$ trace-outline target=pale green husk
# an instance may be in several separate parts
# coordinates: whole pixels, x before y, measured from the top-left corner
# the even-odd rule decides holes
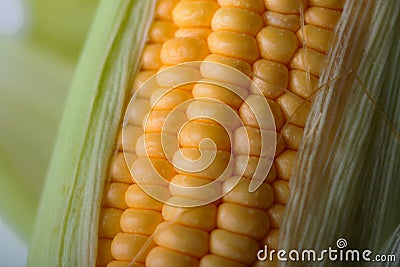
[[[47,179],[38,213],[28,259],[28,266],[94,266],[96,259],[98,220],[102,195],[108,164],[123,108],[133,73],[138,69],[140,53],[146,40],[146,35],[153,13],[155,1],[131,0],[115,0],[111,1],[103,1],[100,5],[72,85]]]
[[[348,248],[369,249],[377,254],[400,222],[400,211],[398,206],[400,202],[400,142],[399,138],[400,120],[400,2],[396,0],[365,1],[347,1],[337,32],[337,41],[327,59],[327,68],[321,77],[320,84],[327,84],[316,97],[305,131],[303,143],[298,155],[299,163],[290,184],[291,193],[283,229],[281,233],[282,240],[281,247],[287,249],[314,249],[321,251],[330,247],[336,249],[336,239],[345,238],[348,243]],[[307,262],[306,266],[330,266],[345,265],[345,262],[325,262]],[[364,262],[351,262],[347,265],[361,266],[371,264]],[[299,262],[286,262],[283,266],[299,266]],[[343,78],[335,79],[344,73]]]

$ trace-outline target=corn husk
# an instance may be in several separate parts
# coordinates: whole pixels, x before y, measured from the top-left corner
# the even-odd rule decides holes
[[[65,111],[43,194],[29,253],[28,266],[94,266],[96,258],[98,220],[107,168],[127,92],[132,74],[138,69],[141,48],[143,47],[154,7],[154,1],[131,1],[119,0],[117,1],[103,1],[100,5],[77,71],[67,102]]]
[[[337,29],[337,39],[327,58],[327,66],[320,80],[320,85],[325,85],[316,98],[305,130],[303,143],[299,151],[295,174],[291,182],[291,194],[281,236],[283,249],[313,249],[320,251],[329,247],[336,248],[336,241],[340,238],[345,238],[348,243],[348,248],[371,249],[376,255],[400,222],[400,211],[397,206],[400,201],[400,142],[399,138],[400,122],[400,1],[347,1],[342,17]],[[332,266],[338,262],[309,262],[304,264],[308,266]],[[367,266],[366,262],[352,262],[348,265]],[[299,266],[299,262],[287,262],[282,266]]]

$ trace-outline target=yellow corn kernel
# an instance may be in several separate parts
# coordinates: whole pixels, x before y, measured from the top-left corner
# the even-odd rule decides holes
[[[239,85],[242,89],[239,95],[246,95],[247,89],[249,84],[248,80],[244,80],[242,76],[237,74],[237,72],[228,69],[224,66],[220,66],[219,64],[207,64],[209,62],[213,62],[223,64],[238,70],[247,75],[249,75],[251,71],[251,67],[250,64],[243,60],[236,58],[221,55],[217,54],[211,54],[205,58],[206,64],[202,64],[201,63],[200,70],[204,78],[205,78],[221,82],[224,82],[232,84]]]
[[[108,263],[107,267],[144,267],[146,266],[142,263],[136,263],[132,264],[128,261],[113,261],[109,263]]]
[[[307,78],[306,72],[298,70],[293,70],[289,72],[289,79],[290,81],[289,86],[289,90],[290,90],[295,93],[301,97],[306,99],[309,98],[318,87],[318,78],[312,75],[310,75],[310,83],[308,83]]]
[[[262,96],[256,95],[250,95],[246,100],[240,107],[239,112],[240,116],[243,121],[244,125],[258,128],[266,130],[275,130],[275,127],[280,127],[283,122],[283,116],[279,109],[274,108],[274,110],[270,107],[274,105],[274,101],[266,99]],[[269,110],[265,107],[267,102],[271,109],[270,109],[274,116],[274,120],[266,116],[261,117],[260,114],[268,114]],[[259,114],[256,117],[255,114]]]
[[[289,124],[282,128],[281,132],[285,142],[288,149],[297,150],[299,149],[300,143],[301,142],[304,130],[303,128],[292,124]]]
[[[277,62],[264,59],[261,59],[256,61],[253,65],[253,71],[255,74],[254,79],[253,77],[254,82],[265,97],[275,99],[284,92],[282,89],[287,87],[288,83],[288,72],[287,67],[283,64]],[[259,94],[259,92],[256,88],[252,88],[251,92],[255,94]]]
[[[266,158],[262,158],[254,156],[239,155],[235,157],[235,164],[234,168],[233,175],[237,176],[241,176],[254,179],[261,180],[265,178],[265,182],[269,183],[276,179],[276,171],[275,164],[273,164],[267,176],[268,177],[260,177],[256,176],[255,172],[256,168],[265,169],[270,163],[272,159]]]
[[[200,61],[204,59],[209,53],[207,43],[203,40],[195,38],[173,38],[164,43],[162,47],[160,56],[163,64],[168,65],[176,65],[185,62],[196,61]]]
[[[222,7],[216,11],[213,17],[211,26],[213,31],[223,30],[228,31],[232,31],[249,34],[254,36],[261,29],[263,25],[263,21],[260,15],[252,11],[240,8]]]
[[[202,178],[207,179],[213,180],[224,174],[224,176],[229,176],[231,172],[224,172],[227,170],[230,158],[230,152],[222,151],[216,151],[215,158],[211,162],[210,157],[204,156],[207,150],[203,150],[201,151],[195,148],[181,148],[180,151],[182,153],[182,157],[176,153],[173,158],[173,163],[177,172],[183,174],[191,175]]]
[[[284,14],[276,12],[271,11],[267,11],[263,13],[263,17],[265,25],[276,27],[295,32],[299,29],[300,29],[300,16],[296,14]]]
[[[264,2],[264,0],[218,0],[218,4],[221,6],[226,7],[234,7],[238,8],[247,9],[258,13],[262,13],[265,9]]]
[[[122,209],[126,209],[127,207],[124,197],[126,191],[129,186],[129,184],[121,183],[111,182],[107,188],[106,190],[104,207],[108,207]]]
[[[222,191],[222,186],[220,182],[214,182],[211,188],[210,184],[206,191],[205,190],[197,191],[198,192],[188,191],[187,189],[174,186],[170,185],[169,189],[172,195],[177,197],[188,198],[195,200],[204,200],[213,199],[217,196],[220,196]],[[197,187],[209,184],[210,180],[193,176],[187,175],[178,174],[171,179],[171,184],[179,186],[188,187]],[[187,199],[183,199],[185,200],[180,203],[186,204]]]
[[[294,32],[270,26],[267,26],[260,30],[260,31],[257,35],[258,46],[260,47],[260,53],[262,58],[270,60],[279,62],[285,64],[289,63],[291,59],[297,50],[299,46],[298,40]]]
[[[274,191],[275,202],[282,204],[286,204],[288,200],[289,196],[289,186],[288,181],[277,179],[272,184]]]
[[[190,67],[184,66],[175,66],[172,68],[168,67],[160,69],[156,76],[157,84],[161,87],[172,88],[182,84],[191,82],[194,80],[200,80],[202,76],[197,68]],[[192,91],[192,87],[180,86],[179,89]]]
[[[223,201],[226,202],[236,203],[242,205],[261,209],[265,209],[269,207],[273,203],[274,199],[274,195],[273,188],[268,183],[263,183],[255,192],[251,193],[248,191],[250,180],[246,179],[241,179],[243,180],[239,181],[235,187],[223,197]],[[225,192],[233,186],[233,180],[228,180],[224,182],[223,187],[227,189],[223,192]]]
[[[216,229],[210,233],[210,252],[217,255],[239,262],[245,264],[251,264],[255,260],[257,252],[259,248],[257,241],[253,239],[237,234],[232,233],[228,231],[220,229]]]
[[[167,158],[171,159],[174,154],[178,148],[178,141],[175,135],[166,133],[156,132],[148,133],[144,134],[139,137],[137,142],[135,151],[138,157],[161,158]]]
[[[167,266],[182,267],[198,267],[198,260],[193,257],[162,247],[156,247],[150,251],[146,259],[146,267],[163,267]]]
[[[193,89],[192,93],[194,98],[198,98],[202,97],[207,98],[211,98],[222,102],[236,109],[241,105],[243,101],[240,96],[230,90],[233,90],[233,86],[231,86],[227,85],[232,89],[226,89],[226,88],[219,85],[212,84],[200,82],[193,87]],[[238,90],[242,89],[243,88],[239,88]]]
[[[267,9],[273,11],[286,14],[296,14],[300,13],[301,8],[305,9],[307,5],[307,1],[305,0],[300,1],[298,0],[265,0],[265,5]]]
[[[116,182],[126,183],[129,184],[133,182],[132,177],[129,170],[129,166],[137,159],[136,155],[132,153],[117,153],[114,158],[111,165],[112,165],[111,174],[111,181]]]
[[[147,209],[152,210],[161,211],[163,206],[163,203],[158,201],[151,197],[145,192],[136,184],[134,184],[129,186],[126,192],[125,197],[126,202],[128,206],[128,207],[132,208],[141,209]],[[161,190],[164,188],[162,187],[159,189]]]
[[[311,7],[306,10],[304,15],[305,23],[313,25],[330,30],[333,30],[337,23],[340,17],[341,13],[341,12],[335,10],[319,7]]]
[[[279,247],[279,235],[280,233],[278,229],[270,229],[270,230],[267,234],[265,238],[262,242],[263,244],[267,245],[269,249],[278,249]]]
[[[139,98],[135,98],[130,104],[126,113],[126,118],[128,122],[128,124],[141,127],[141,126],[143,119],[148,112],[150,108],[150,103],[148,99]]]
[[[159,224],[162,222],[162,217],[160,213],[161,212],[149,210],[134,209],[130,208],[125,210],[122,214],[120,221],[121,230],[126,233],[138,234],[145,235],[151,235]]]
[[[145,119],[143,125],[145,133],[161,132],[166,133],[175,134],[179,132],[180,126],[184,124],[187,120],[186,114],[182,111],[177,109],[173,111],[169,110],[152,110],[149,114]]]
[[[160,58],[160,54],[162,46],[161,44],[147,44],[144,48],[142,52],[142,69],[147,70],[156,70],[162,66],[162,63]]]
[[[255,61],[259,58],[259,54],[257,42],[253,36],[247,34],[234,32],[230,31],[216,31],[211,33],[208,39],[208,45],[211,52],[222,55],[241,59],[249,63],[253,63]]]
[[[140,71],[140,72],[136,74],[133,84],[132,89],[132,93],[137,91],[140,87],[144,85],[145,81],[146,83],[148,79],[156,73],[157,72],[150,70],[146,70],[148,71]],[[148,86],[147,85],[146,90],[142,90],[138,91],[138,97],[142,98],[149,99],[152,92],[152,90],[151,89],[159,87],[156,85],[154,86]]]
[[[311,6],[317,6],[327,8],[342,10],[345,2],[345,0],[309,0],[310,7]]]
[[[98,246],[97,250],[98,250],[97,254],[96,265],[99,266],[104,266],[111,261],[115,259],[113,257],[111,254],[111,245],[112,239],[108,239],[100,238],[98,240]]]
[[[177,224],[174,223],[170,224],[164,222],[159,225],[156,230],[156,234],[154,238],[156,244],[191,256],[199,258],[207,254],[208,250],[209,235],[206,231]]]
[[[161,88],[154,91],[150,99],[150,103],[152,108],[152,110],[170,110],[174,108],[180,104],[192,98],[192,97],[191,93],[185,90],[175,89],[172,90],[164,88]]]
[[[155,19],[160,20],[167,20],[172,21],[172,13],[173,9],[175,6],[179,1],[180,0],[158,0],[157,3],[155,10]]]
[[[280,154],[275,160],[278,176],[281,179],[288,180],[290,179],[294,163],[296,159],[297,152],[292,150],[286,150]]]
[[[169,180],[176,174],[173,167],[168,160],[162,159],[155,159],[139,158],[131,165],[131,171],[133,176],[136,181],[142,185],[162,185],[159,181],[160,177],[165,178],[163,179]]]
[[[143,130],[139,127],[130,125],[125,125],[121,130],[118,135],[118,140],[117,142],[119,151],[129,152],[131,153],[135,152],[136,143],[139,137],[143,134]]]
[[[202,257],[199,263],[199,267],[207,267],[211,266],[216,267],[227,267],[225,266],[234,267],[245,267],[247,266],[238,262],[226,259],[226,258],[211,254],[209,254],[203,257]]]
[[[216,224],[216,219],[217,207],[212,204],[207,205],[194,208],[186,208],[176,207],[168,205],[164,205],[162,212],[162,215],[165,221],[172,221],[176,223],[191,227],[200,229],[208,232],[214,229]]]
[[[200,143],[206,138],[210,138],[216,146],[218,150],[231,151],[231,145],[229,136],[223,126],[216,124],[212,124],[196,120],[190,121],[182,127],[178,137],[180,146],[188,148],[193,147],[197,148],[200,147]],[[201,146],[202,149],[214,149],[214,145],[208,145],[205,141]]]
[[[189,104],[186,110],[186,115],[189,120],[200,118],[198,117],[212,118],[213,120],[210,119],[206,122],[217,122],[231,130],[235,129],[240,126],[240,121],[238,117],[233,116],[237,112],[231,109],[226,108],[223,104],[216,102],[207,101],[201,100],[195,100]]]
[[[122,210],[117,209],[113,208],[105,208],[101,210],[99,228],[98,236],[102,238],[112,238],[121,230],[120,225],[120,219],[122,214]]]
[[[175,33],[175,37],[180,38],[194,38],[206,40],[211,33],[212,32],[211,29],[207,28],[198,28],[193,27],[189,28],[179,28]]]
[[[176,25],[180,27],[211,27],[211,20],[215,11],[218,9],[218,4],[214,2],[210,1],[180,1],[175,7],[173,11],[173,20]]]
[[[281,108],[284,115],[286,122],[288,119],[292,123],[301,127],[304,127],[310,110],[310,102],[304,100],[298,96],[293,94],[287,93],[277,99],[277,102]]]
[[[149,34],[149,42],[158,43],[162,43],[167,41],[168,40],[173,38],[176,30],[177,28],[175,24],[169,21],[165,21],[157,20],[155,21],[154,21],[150,29]]]
[[[232,232],[258,240],[262,239],[268,231],[269,227],[269,219],[268,214],[264,211],[259,209],[247,207],[238,204],[230,203],[223,203],[218,207],[217,220],[217,224],[218,228],[224,229]]]
[[[258,128],[244,126],[239,128],[235,130],[233,140],[233,150],[236,155],[241,155],[262,156],[260,157],[267,156],[273,154],[273,148],[268,142],[274,135],[274,131],[268,130],[261,130]]]
[[[268,210],[268,214],[270,219],[271,227],[274,228],[280,228],[281,223],[283,220],[283,218],[285,210],[285,206],[280,204],[273,204]]]
[[[155,244],[152,242],[146,244],[149,238],[149,237],[142,235],[126,233],[119,232],[114,238],[111,245],[111,253],[113,257],[117,260],[126,261],[131,261],[134,257],[138,256],[136,262],[144,262],[147,254]]]
[[[304,33],[305,39],[307,46],[320,52],[325,53],[328,51],[329,45],[333,35],[333,31],[325,29],[312,25],[305,25],[303,29],[298,31],[297,35],[300,41],[303,42],[304,40],[303,35],[303,31]]]

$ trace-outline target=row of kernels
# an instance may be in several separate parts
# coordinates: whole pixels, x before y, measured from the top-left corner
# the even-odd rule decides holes
[[[292,57],[290,64],[289,79],[288,89],[295,94],[285,93],[276,99],[283,112],[286,121],[290,121],[290,124],[286,123],[282,129],[280,138],[284,139],[288,150],[286,150],[277,156],[275,161],[278,179],[274,181],[273,185],[275,196],[275,202],[268,210],[272,228],[264,239],[260,244],[266,244],[270,248],[278,248],[279,231],[289,194],[288,180],[289,180],[296,161],[296,156],[303,133],[303,128],[307,119],[310,107],[310,103],[303,99],[308,99],[317,89],[317,85],[324,58],[324,53],[326,53],[333,35],[333,29],[340,15],[340,12],[326,8],[335,8],[340,9],[344,1],[339,0],[325,1],[314,0],[310,2],[311,7],[305,10],[304,15],[306,25],[302,29],[293,27],[289,30],[296,31],[299,42],[307,45],[307,49],[303,48],[298,49]],[[265,14],[264,18],[269,20],[271,25],[279,27],[278,23],[274,23],[274,19],[280,15],[268,14]],[[286,19],[285,24],[290,26],[289,15],[281,15],[281,17]]]
[[[277,102],[267,98],[276,99],[282,95],[288,86],[289,74],[286,64],[290,61],[299,46],[296,35],[291,31],[284,29],[280,29],[276,27],[266,26],[257,34],[257,40],[260,47],[260,53],[262,58],[253,64],[254,80],[257,87],[251,91],[258,95],[261,95],[266,98],[275,119],[275,125],[277,130],[281,128],[285,121],[284,114]],[[274,203],[286,203],[288,198],[289,192],[288,182],[278,179],[273,179],[268,185],[271,189],[271,201]],[[277,221],[279,217],[273,207],[269,205],[266,210],[268,217],[269,225],[273,228],[277,226]],[[283,15],[277,16],[267,11],[264,14],[264,19],[269,18],[274,23],[265,23],[268,25],[280,24],[273,21],[274,20],[286,18],[291,15]],[[285,147],[284,140],[278,136],[277,151],[276,155],[280,154]],[[247,119],[252,112],[242,112],[241,115],[248,124],[253,125],[255,121],[252,123]],[[274,230],[268,227],[263,239],[269,239]],[[278,167],[276,160],[272,170],[277,177]],[[289,21],[284,22],[291,27],[296,24]],[[277,244],[272,244],[273,248],[277,248]],[[268,4],[272,4],[266,1],[267,8],[269,8]],[[292,19],[297,16],[293,14]],[[246,106],[242,105],[244,111]]]
[[[297,37],[295,33],[300,27],[299,15],[300,11],[300,6],[304,7],[302,1],[293,1],[289,0],[281,1],[265,0],[267,10],[263,15],[264,22],[266,26],[257,34],[257,40],[260,47],[260,53],[262,58],[253,64],[254,82],[257,87],[252,90],[253,93],[267,97],[271,110],[275,110],[274,115],[276,130],[283,130],[281,128],[287,120],[286,112],[279,103],[279,98],[287,94],[286,91],[290,83],[290,72],[287,65],[292,59],[300,45]],[[281,179],[280,175],[282,171],[282,160],[278,163],[282,150],[286,147],[285,140],[278,133],[278,142],[279,152],[274,155],[278,155],[274,162],[273,169],[276,179],[270,181],[270,184],[273,197],[272,202],[267,208],[267,212],[270,223],[270,228],[260,243],[261,247],[268,241],[267,247],[277,249],[277,236],[275,228],[279,228],[282,218],[284,210],[284,205],[287,201],[289,194],[289,189],[288,182]],[[259,266],[261,262],[258,263],[253,266]]]
[[[199,215],[209,214],[211,216],[216,212],[211,208],[197,212],[181,213],[180,209],[164,204],[163,209],[163,220],[167,221],[159,225],[155,231],[154,240],[156,247],[151,250],[146,260],[146,266],[198,266],[198,259],[208,252],[209,235],[207,231],[202,228],[208,228],[200,220]],[[175,33],[175,37],[164,44],[161,50],[161,60],[164,65],[174,65],[190,61],[201,61],[210,53],[205,40],[210,32],[211,18],[218,6],[214,1],[180,1],[173,10],[173,21],[179,28]],[[191,90],[193,86],[186,86],[190,91],[181,91],[180,96],[186,93],[188,97],[177,97],[177,88],[171,91],[160,98],[153,93],[152,98],[157,97],[159,102],[150,104],[155,107],[149,114],[150,122],[145,126],[146,136],[158,129],[165,136],[164,129],[160,129],[169,114],[157,114],[153,113],[162,110],[170,111],[181,103],[192,98]],[[179,117],[175,124],[184,128],[175,129],[175,142],[180,141],[183,146],[189,146],[186,150],[180,149],[185,157],[198,157],[198,144],[201,140],[191,134],[191,125],[185,124],[187,120],[186,116],[179,116],[181,111],[174,111],[173,115]],[[171,75],[163,75],[162,71],[157,76],[158,84],[168,90],[175,85],[180,84],[184,81],[174,79]],[[180,80],[182,76],[188,77],[189,81],[197,77],[194,68],[185,68],[176,75]],[[159,144],[146,146],[146,151],[151,153],[151,148],[160,149]],[[171,182],[175,183],[182,174],[171,176]],[[173,166],[180,166],[179,159],[173,158]],[[199,175],[208,177],[210,173],[206,171]],[[173,195],[177,193],[170,189],[169,193]],[[174,140],[170,140],[167,144],[172,144]],[[197,223],[197,227],[191,226]],[[181,173],[177,167],[176,171]],[[158,119],[157,115],[162,115]],[[211,172],[216,171],[211,168]]]
[[[200,266],[204,266],[209,262],[215,264],[226,264],[221,259],[225,258],[236,262],[238,266],[251,264],[255,259],[255,254],[258,249],[258,240],[262,239],[267,233],[269,226],[269,216],[263,208],[268,207],[273,200],[273,192],[272,187],[265,183],[255,192],[251,194],[248,191],[249,182],[242,180],[229,192],[223,197],[223,203],[219,205],[217,215],[217,229],[210,234],[210,253],[200,261]],[[208,40],[211,52],[221,55],[240,59],[251,64],[259,58],[257,43],[254,37],[262,26],[263,22],[259,14],[264,10],[264,4],[260,1],[227,1],[218,1],[222,7],[215,13],[212,25],[215,32],[211,34]],[[237,173],[241,177],[246,171],[249,176],[254,170],[261,156],[268,153],[267,148],[260,145],[261,132],[257,125],[251,125],[255,127],[239,127],[234,131],[233,140],[233,151],[235,155],[235,164],[233,173]],[[239,113],[243,122],[243,114],[251,113],[247,104],[245,108],[241,108],[246,104],[242,103],[239,109]],[[229,190],[231,179],[223,183],[223,190]],[[246,97],[248,104],[252,106],[258,104],[256,99],[252,100]],[[245,116],[250,123],[257,121],[253,117]],[[248,167],[249,156],[254,154],[251,166]],[[271,130],[271,126],[267,123],[262,125],[267,129]],[[249,146],[245,146],[247,140]],[[276,177],[270,177],[271,181]]]
[[[135,259],[135,264],[144,263],[147,255],[151,249],[155,246],[154,242],[150,240],[150,236],[155,230],[158,224],[162,222],[162,218],[161,213],[162,203],[149,196],[136,184],[131,184],[127,189],[124,195],[124,199],[128,208],[123,211],[120,217],[119,224],[121,230],[113,239],[110,247],[113,258],[118,261],[124,261],[129,262]]]
[[[138,140],[143,132],[141,126],[143,118],[149,108],[151,92],[157,87],[145,83],[162,64],[160,55],[163,42],[173,38],[176,27],[172,22],[172,8],[176,5],[177,0],[159,0],[155,12],[155,19],[149,30],[148,43],[144,46],[141,64],[141,70],[137,75],[133,84],[132,93],[138,92],[138,96],[129,107],[126,118],[128,124],[121,129],[117,143],[118,152],[112,161],[111,174],[111,183],[108,188],[105,199],[105,207],[118,206],[121,210],[110,208],[103,208],[100,222],[99,237],[105,236],[112,239],[105,240],[99,239],[98,260],[97,264],[111,266],[144,266],[145,255],[153,245],[147,246],[148,237],[154,230],[157,224],[162,221],[160,203],[149,197],[133,182],[130,168],[137,158],[136,152]],[[130,261],[136,256],[140,256],[135,260],[142,262],[130,265]],[[141,256],[136,254],[142,251]]]
[[[155,19],[152,24],[149,31],[148,43],[145,46],[142,52],[141,71],[156,71],[163,65],[160,56],[163,43],[172,38],[173,38],[176,30],[176,26],[172,21],[172,9],[174,8],[178,1],[159,1],[157,4],[155,14]]]

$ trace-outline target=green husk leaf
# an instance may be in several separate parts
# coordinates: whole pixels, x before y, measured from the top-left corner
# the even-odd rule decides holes
[[[146,36],[153,12],[155,1],[127,0],[101,1],[73,83],[67,102],[65,111],[38,213],[34,233],[30,247],[28,266],[94,266],[96,259],[98,220],[103,190],[108,166],[127,92],[134,72],[138,69],[141,50],[146,40]]]
[[[398,165],[400,157],[399,131],[400,127],[400,37],[400,2],[396,0],[364,1],[347,1],[337,32],[337,41],[327,57],[327,67],[320,80],[321,85],[327,84],[316,97],[304,134],[305,138],[298,154],[299,165],[295,167],[295,174],[291,183],[291,196],[281,234],[282,240],[281,246],[285,249],[314,249],[321,251],[330,247],[335,248],[337,239],[344,238],[348,241],[348,248],[369,249],[376,254],[400,222],[400,211],[397,206],[400,201],[400,169]],[[332,266],[338,263],[326,261],[322,262],[308,262],[306,266]],[[367,262],[350,262],[349,265],[368,266]],[[283,266],[299,266],[299,262],[286,262]],[[333,79],[347,72],[342,78]]]

